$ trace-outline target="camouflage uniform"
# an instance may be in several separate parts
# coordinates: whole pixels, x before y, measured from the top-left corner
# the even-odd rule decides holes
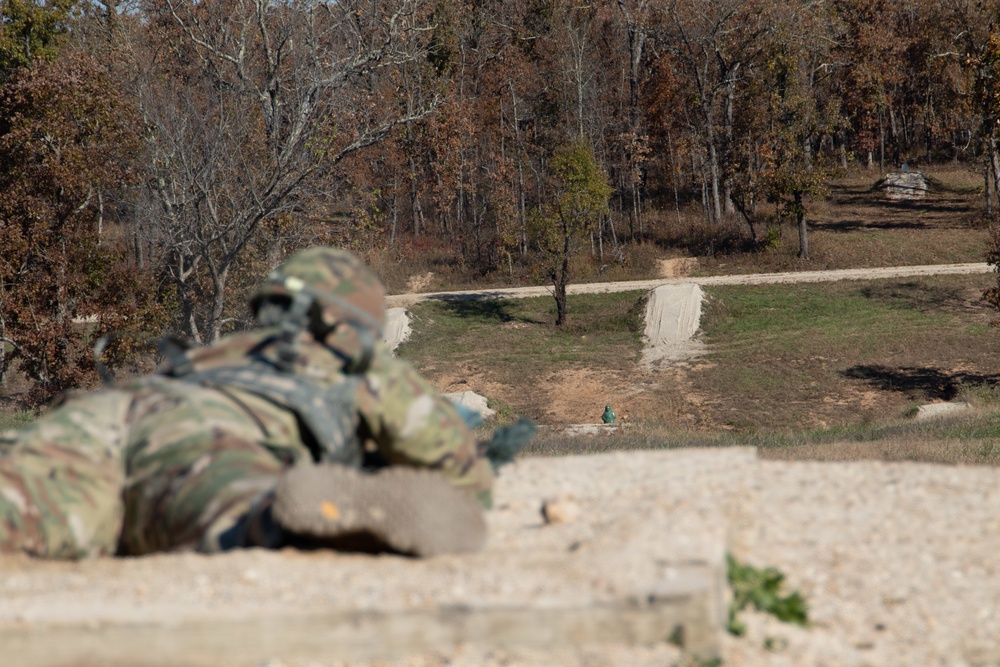
[[[340,293],[332,305],[298,309],[302,327],[282,325],[225,337],[216,344],[178,355],[157,374],[117,388],[69,398],[27,427],[0,435],[0,551],[20,551],[47,558],[76,558],[106,554],[142,554],[157,551],[195,549],[210,551],[245,545],[241,526],[256,503],[273,490],[280,475],[293,464],[324,459],[356,465],[400,465],[438,470],[456,487],[472,492],[488,507],[493,472],[455,408],[405,362],[395,359],[376,338],[384,316],[384,293],[378,280],[350,254],[320,247],[298,254],[263,289],[254,306],[287,296],[284,308],[296,311],[296,294],[320,283]],[[309,270],[318,265],[328,273],[313,277]]]

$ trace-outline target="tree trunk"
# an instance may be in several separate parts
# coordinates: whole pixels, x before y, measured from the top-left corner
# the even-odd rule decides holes
[[[560,326],[565,323],[567,315],[567,286],[569,278],[569,258],[565,256],[561,263],[560,270],[552,273],[552,279],[554,287],[554,298],[556,302],[557,312],[556,325]]]
[[[410,183],[411,213],[414,237],[420,237],[421,225],[423,215],[420,204],[417,180],[417,171],[415,161],[411,154],[409,161],[410,173]]]
[[[557,307],[557,314],[556,325],[560,326],[565,323],[567,312],[567,287],[570,277],[569,263],[571,246],[570,230],[564,221],[563,226],[563,244],[560,263],[551,274],[554,286],[554,296]]]
[[[225,288],[227,280],[228,270],[228,265],[218,271],[213,277],[213,288],[210,326],[208,327],[210,334],[209,343],[216,341],[221,337],[223,321],[225,298]]]
[[[880,148],[880,169],[883,174],[885,173],[885,134],[883,124],[883,120],[881,110],[879,113],[879,126]]]
[[[7,368],[7,361],[6,348],[7,344],[6,337],[6,331],[5,320],[1,312],[0,314],[0,388],[5,388],[7,383],[7,376],[6,372]]]
[[[644,232],[639,189],[638,185],[633,183],[632,186],[632,201],[633,213],[637,221],[639,233],[639,241],[641,244]]]
[[[673,191],[675,203],[675,208],[678,225],[681,225],[681,216],[679,206],[679,194],[677,166],[675,163],[675,158],[672,140],[672,133],[668,132],[667,134],[669,154],[671,169],[673,177]]]
[[[990,173],[991,169],[991,160],[985,160],[983,166],[985,215],[988,218],[992,217],[992,205],[991,182],[992,181]]]
[[[709,173],[711,184],[711,209],[713,217],[712,222],[719,223],[722,219],[719,167],[719,163],[717,151],[715,144],[714,132],[709,130]]]
[[[1000,156],[997,151],[996,140],[995,136],[990,136],[989,142],[990,148],[989,152],[991,161],[991,166],[993,181],[993,190],[994,196],[998,198],[998,202],[1000,202]]]
[[[800,247],[798,257],[805,260],[809,260],[808,241],[808,232],[804,208],[802,202],[802,192],[795,192],[794,197]]]
[[[727,157],[732,149],[734,120],[733,116],[734,98],[734,85],[731,81],[728,86],[725,107],[725,148]],[[724,180],[724,185],[723,203],[726,214],[731,214],[735,212],[735,208],[732,199],[732,177],[727,175]]]

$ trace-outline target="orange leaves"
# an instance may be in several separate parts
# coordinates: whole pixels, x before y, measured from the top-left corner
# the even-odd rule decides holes
[[[92,338],[132,317],[131,326],[159,326],[151,283],[126,264],[122,248],[102,225],[112,209],[107,193],[127,183],[132,173],[128,167],[138,143],[128,127],[130,109],[118,99],[97,65],[84,54],[65,53],[51,63],[37,62],[32,69],[21,69],[3,88],[0,97],[0,315],[14,350],[11,358],[38,384],[31,400],[40,401],[64,389],[94,380],[89,348]]]

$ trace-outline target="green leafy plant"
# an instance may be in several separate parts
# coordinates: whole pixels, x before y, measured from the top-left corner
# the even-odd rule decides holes
[[[608,214],[608,202],[613,192],[606,173],[598,162],[589,143],[581,138],[556,150],[549,161],[551,199],[534,211],[531,217],[530,233],[535,245],[546,255],[545,271],[553,285],[557,309],[556,326],[566,323],[567,303],[567,286],[571,279],[571,257],[580,251],[584,239],[596,229],[603,216]]]
[[[781,572],[774,568],[757,569],[752,566],[740,563],[731,555],[727,555],[728,579],[733,592],[733,597],[729,610],[728,631],[735,636],[742,636],[746,631],[746,626],[738,617],[739,612],[752,605],[755,610],[774,615],[778,620],[800,626],[806,626],[808,607],[806,601],[798,591],[782,596],[782,587],[785,577]]]

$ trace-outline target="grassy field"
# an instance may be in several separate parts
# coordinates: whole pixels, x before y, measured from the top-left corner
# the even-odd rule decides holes
[[[548,427],[530,448],[537,454],[659,447],[755,445],[767,456],[844,460],[871,458],[995,464],[1000,462],[1000,402],[996,388],[1000,373],[1000,330],[992,325],[1000,316],[979,300],[982,290],[996,282],[995,274],[861,282],[708,288],[701,326],[707,353],[689,362],[651,373],[639,365],[645,294],[641,292],[569,297],[569,324],[556,329],[553,299],[429,302],[412,307],[414,335],[399,351],[445,391],[473,390],[488,397],[503,423],[523,414]],[[725,239],[745,235],[739,220],[708,230],[693,211],[650,213],[646,223],[658,232],[655,241],[634,247],[624,262],[599,266],[587,256],[576,260],[576,282],[656,277],[658,259],[697,255],[697,275],[984,261],[988,231],[981,217],[980,175],[959,167],[928,168],[932,188],[925,200],[891,203],[872,187],[880,175],[860,169],[830,185],[829,195],[809,202],[811,260],[798,260],[795,231],[787,226],[770,235],[773,242],[753,252],[740,253]],[[445,257],[438,264],[397,264],[388,276],[396,291],[472,287],[452,275],[423,273],[447,264]],[[559,435],[559,425],[597,422],[606,403],[614,406],[624,427],[611,437],[569,438]],[[974,404],[972,413],[948,420],[917,422],[911,417],[917,405],[960,399]],[[0,411],[0,429],[23,423],[32,417],[10,405]],[[490,277],[488,285],[505,284],[504,277]]]
[[[992,276],[951,277],[755,287],[721,287],[708,290],[710,298],[702,326],[711,349],[702,367],[691,375],[694,390],[709,397],[711,423],[740,429],[822,427],[871,421],[886,416],[899,416],[912,405],[952,399],[972,388],[995,385],[998,376],[997,331],[989,326],[995,315],[978,298]],[[739,400],[722,400],[713,397],[724,392]]]
[[[675,368],[650,372],[639,368],[642,292],[570,297],[570,325],[563,330],[554,328],[551,299],[448,303],[430,302],[413,307],[416,334],[400,351],[447,391],[473,390],[490,397],[506,419],[522,413],[544,424],[596,423],[605,403],[611,403],[628,426],[617,435],[590,439],[562,437],[556,429],[544,432],[532,450],[538,453],[658,447],[747,444],[763,447],[769,456],[915,459],[956,462],[996,462],[1000,457],[1000,399],[994,390],[1000,375],[999,331],[990,325],[997,315],[978,300],[993,275],[854,282],[708,288],[701,333],[708,350],[701,358]],[[953,420],[914,423],[912,415],[919,404],[960,399],[974,404],[975,412]]]
[[[12,411],[0,411],[0,431],[20,426],[29,423],[35,418],[32,412],[24,410],[14,410]]]

